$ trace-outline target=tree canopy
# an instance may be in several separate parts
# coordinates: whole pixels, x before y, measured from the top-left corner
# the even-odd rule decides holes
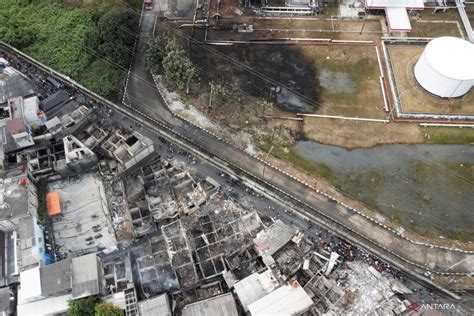
[[[156,37],[150,40],[145,55],[146,67],[154,73],[158,73],[163,69],[165,77],[173,83],[180,89],[184,89],[187,85],[190,79],[192,79],[196,73],[196,69],[192,62],[184,51],[176,38],[169,33]]]
[[[94,316],[95,312],[95,307],[98,302],[98,299],[94,297],[89,297],[81,299],[73,300],[68,301],[68,316]]]
[[[162,36],[155,36],[148,41],[146,49],[144,55],[146,68],[153,73],[158,73],[160,72],[163,59],[166,55],[166,47],[167,39]]]
[[[88,40],[93,48],[97,51],[101,58],[104,58],[123,67],[127,67],[129,65],[138,31],[138,21],[139,17],[138,13],[129,8],[119,7],[111,9],[100,18],[96,27],[88,35]]]
[[[95,305],[95,316],[124,316],[124,310],[121,309],[117,307],[110,303],[106,303],[104,302]]]
[[[138,26],[139,14],[131,8],[141,5],[141,1],[135,0],[44,0],[19,2],[11,0],[9,4],[0,6],[0,39],[21,50],[58,71],[70,77],[94,91],[106,97],[114,97],[120,91],[124,76],[131,60]]]
[[[124,310],[117,307],[110,303],[105,302],[101,302],[98,298],[94,297],[85,298],[73,300],[68,301],[68,316],[124,316]]]

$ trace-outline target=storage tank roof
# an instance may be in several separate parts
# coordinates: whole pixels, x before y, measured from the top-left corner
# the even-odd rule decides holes
[[[474,44],[460,38],[452,37],[439,37],[429,42],[425,49],[424,56],[433,69],[442,75],[457,80],[474,80]]]

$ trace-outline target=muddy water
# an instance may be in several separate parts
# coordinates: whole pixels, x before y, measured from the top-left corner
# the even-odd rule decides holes
[[[332,71],[327,69],[321,69],[319,75],[320,85],[329,92],[334,93],[344,93],[351,94],[356,92],[356,85],[350,77],[349,73],[343,72]]]
[[[442,236],[467,240],[474,240],[474,146],[462,145],[384,145],[369,149],[358,149],[350,150],[340,147],[321,144],[309,141],[300,141],[293,148],[294,152],[309,161],[325,165],[331,169],[329,180],[343,192],[363,202],[370,207],[378,210],[387,217],[397,220],[403,225],[416,231],[433,236]]]

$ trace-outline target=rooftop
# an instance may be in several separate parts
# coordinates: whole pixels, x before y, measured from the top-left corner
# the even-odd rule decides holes
[[[73,287],[72,285],[74,299],[94,295],[101,293],[101,284],[102,280],[99,274],[99,260],[96,254],[92,253],[84,256],[76,257],[72,259]]]
[[[286,285],[281,287],[253,303],[249,305],[249,310],[252,315],[295,315],[306,311],[313,303],[311,298],[299,284],[296,280],[292,285]]]
[[[106,249],[110,250],[115,249],[116,241],[112,226],[105,194],[103,183],[99,176],[92,174],[84,174],[79,177],[70,178],[57,181],[48,185],[48,192],[58,192],[60,197],[61,215],[52,218],[53,231],[56,243],[61,246],[59,253],[63,256],[74,254],[80,254],[101,249]]]
[[[7,102],[8,99],[13,97],[24,96],[34,93],[33,87],[25,77],[17,70],[11,67],[6,67],[0,75],[0,104]]]
[[[59,294],[67,293],[71,291],[71,280],[72,276],[71,271],[71,259],[67,259],[42,267],[37,267],[20,272],[20,281],[21,285],[19,292],[19,303],[26,303],[47,297],[56,296]]]
[[[169,299],[167,294],[162,294],[162,295],[142,301],[138,303],[141,316],[152,316],[156,315],[165,316],[172,316],[171,312]]]
[[[278,283],[274,278],[270,269],[262,273],[254,273],[242,280],[234,284],[234,288],[245,311],[248,312],[248,305],[254,302],[263,297],[272,291]]]
[[[182,311],[182,316],[206,316],[210,315],[229,316],[238,316],[238,314],[235,301],[231,293],[227,293],[219,296],[217,296],[204,300],[191,304],[185,306]]]
[[[291,240],[295,233],[295,230],[290,226],[286,224],[281,220],[277,220],[271,225],[262,231],[258,233],[254,240],[257,249],[259,253],[263,256],[271,256],[282,247]]]
[[[424,55],[429,64],[440,74],[456,80],[474,80],[474,44],[460,38],[448,36],[444,36],[431,40],[427,45],[424,52]]]
[[[24,270],[33,267],[38,266],[44,259],[44,242],[41,228],[38,225],[36,217],[29,215],[29,216],[20,217],[18,226],[19,230],[20,245],[21,257],[21,269]]]
[[[0,179],[0,221],[5,220],[9,220],[21,217],[30,214],[36,214],[37,202],[36,193],[36,189],[34,185],[28,181],[28,185],[20,185],[20,179],[25,178],[21,175],[17,175],[10,178]]]
[[[17,307],[17,315],[52,315],[63,314],[67,312],[68,306],[68,301],[72,299],[72,294],[64,294],[66,295],[52,297],[24,304],[19,304]]]
[[[385,8],[389,7],[394,8],[398,8],[419,9],[423,9],[424,7],[424,0],[365,0],[366,7],[369,8]]]
[[[41,297],[41,289],[40,268],[38,267],[21,272],[20,275],[20,282],[21,286],[18,292],[18,300],[19,304],[20,304],[35,300],[36,298]]]
[[[69,292],[71,290],[72,282],[71,258],[67,258],[62,260],[46,266],[40,268],[41,285],[42,293],[47,296],[53,295],[57,293],[65,292]]]

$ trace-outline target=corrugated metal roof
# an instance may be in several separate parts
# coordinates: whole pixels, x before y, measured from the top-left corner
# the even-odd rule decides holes
[[[99,294],[101,289],[100,284],[101,280],[99,276],[99,271],[98,260],[96,254],[92,253],[84,256],[76,257],[72,259],[73,285],[73,296],[75,299],[77,298],[89,296]]]
[[[54,295],[58,293],[69,292],[72,288],[72,278],[71,259],[67,258],[58,262],[42,267],[40,271],[41,281],[42,294],[47,296]]]
[[[141,316],[153,316],[157,315],[164,316],[171,316],[171,313],[169,301],[167,294],[165,294],[149,299],[142,301],[138,303]]]
[[[256,272],[242,280],[234,284],[234,288],[241,303],[244,309],[244,311],[248,311],[248,305],[254,302],[263,297],[267,294],[259,280],[259,274],[260,273]]]
[[[18,315],[54,315],[66,313],[68,308],[68,301],[72,299],[71,294],[67,294],[62,296],[57,296],[24,304],[19,304],[17,307],[17,311]]]
[[[252,315],[297,315],[307,310],[313,303],[312,299],[296,281],[291,285],[283,286],[274,291],[253,303],[249,305],[249,310]]]
[[[182,311],[182,316],[208,316],[212,315],[227,316],[238,316],[238,314],[235,301],[231,293],[226,294],[214,297],[191,304],[185,306]]]
[[[257,249],[259,253],[263,256],[271,256],[291,240],[295,233],[295,230],[290,226],[284,223],[280,220],[277,221],[262,231],[258,233],[254,240]]]

